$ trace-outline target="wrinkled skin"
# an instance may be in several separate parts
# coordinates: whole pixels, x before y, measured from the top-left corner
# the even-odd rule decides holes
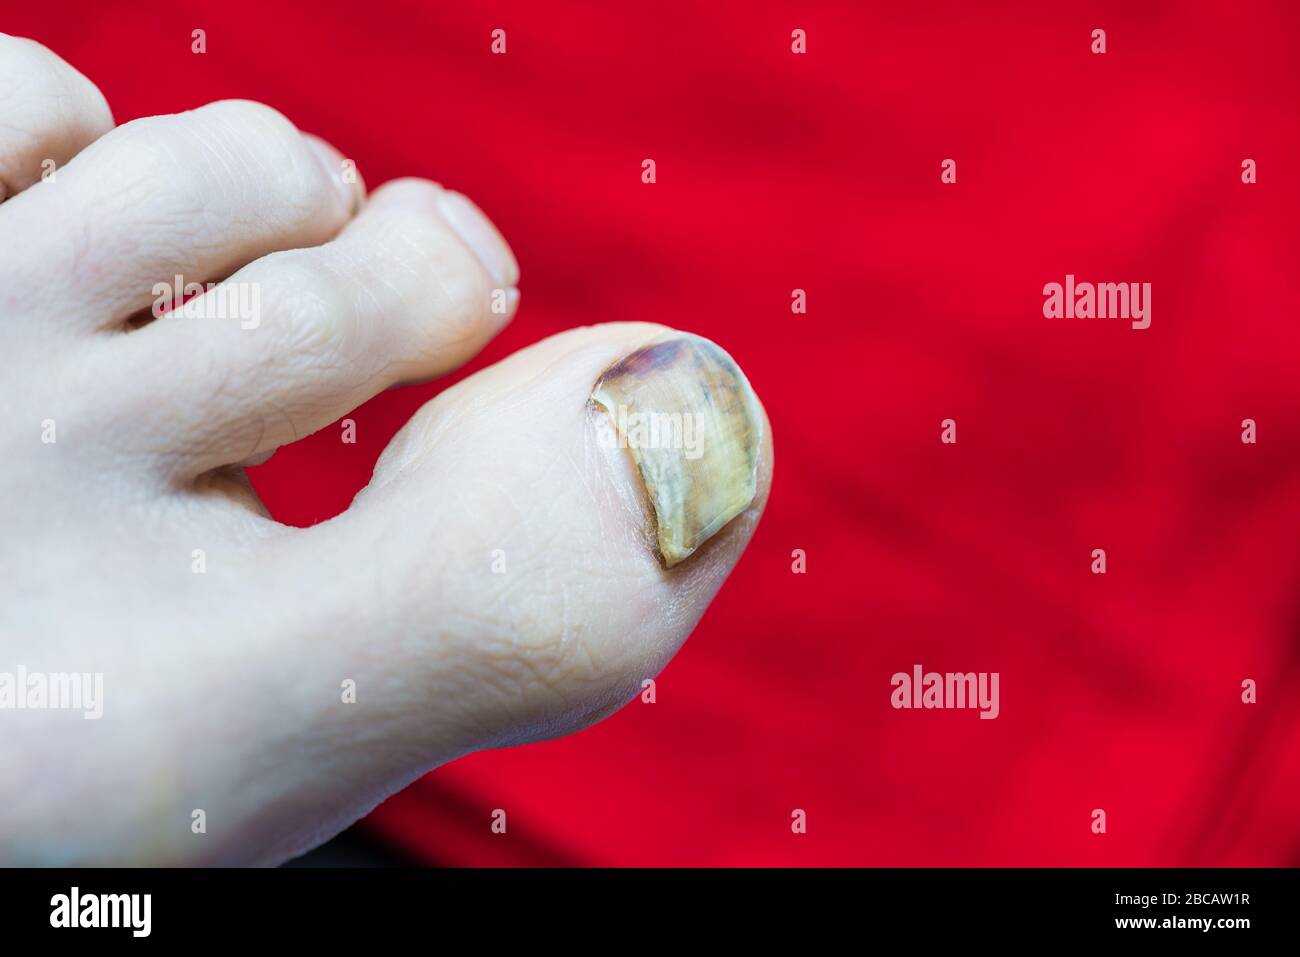
[[[241,468],[336,420],[389,385],[438,377],[471,359],[517,312],[519,271],[510,249],[470,202],[426,180],[398,180],[367,195],[341,154],[265,105],[230,101],[117,126],[92,83],[35,42],[0,35],[0,371],[5,410],[0,431],[0,672],[103,673],[102,718],[57,709],[0,709],[0,863],[278,863],[328,838],[424,771],[468,752],[571,733],[622,707],[678,650],[739,557],[758,520],[770,485],[772,444],[765,418],[757,499],[684,564],[665,571],[652,550],[653,517],[626,453],[597,444],[587,397],[603,369],[668,329],[619,323],[577,329],[540,342],[461,382],[421,408],[381,456],[372,481],[342,516],[305,530],[277,524],[254,495]],[[231,280],[260,290],[260,322],[152,313],[156,282]],[[203,810],[206,833],[193,833],[194,811]]]

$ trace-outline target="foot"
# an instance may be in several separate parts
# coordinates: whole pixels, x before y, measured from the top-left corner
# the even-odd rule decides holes
[[[772,467],[769,425],[741,373],[715,345],[656,325],[614,324],[577,329],[538,343],[446,390],[418,412],[383,453],[367,486],[343,515],[305,530],[278,524],[256,498],[241,467],[335,421],[388,386],[441,376],[468,361],[514,316],[519,300],[516,258],[494,227],[467,198],[418,178],[388,183],[369,196],[343,156],[264,105],[231,101],[115,126],[103,97],[88,80],[36,43],[0,35],[0,375],[6,411],[0,431],[0,861],[7,863],[278,863],[325,840],[428,769],[469,752],[569,734],[619,709],[677,652],[744,549],[765,502]],[[181,305],[172,293],[176,278],[215,287]],[[671,429],[638,433],[637,417],[663,414]]]

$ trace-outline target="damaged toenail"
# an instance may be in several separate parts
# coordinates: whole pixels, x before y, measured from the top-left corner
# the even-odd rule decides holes
[[[750,505],[756,494],[761,429],[756,397],[742,371],[726,352],[710,341],[694,335],[676,334],[638,349],[606,370],[594,386],[590,401],[605,412],[612,427],[601,432],[632,455],[656,516],[658,555],[668,569],[682,561]]]

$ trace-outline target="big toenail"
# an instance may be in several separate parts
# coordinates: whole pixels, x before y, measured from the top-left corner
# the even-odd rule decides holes
[[[601,434],[629,451],[637,467],[656,516],[658,553],[665,568],[678,564],[749,506],[756,494],[761,431],[757,400],[743,372],[725,351],[710,341],[694,335],[676,334],[636,350],[606,370],[595,385],[590,401],[605,412],[612,429],[601,428]]]

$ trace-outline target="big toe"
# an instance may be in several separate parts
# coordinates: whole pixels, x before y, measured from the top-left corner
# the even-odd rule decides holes
[[[369,672],[386,690],[383,721],[414,753],[455,752],[561,735],[603,717],[633,698],[682,645],[744,550],[765,504],[772,472],[772,441],[766,416],[743,373],[727,353],[708,340],[648,324],[611,324],[575,330],[541,342],[458,384],[424,406],[391,443],[376,467],[374,479],[344,515],[305,534],[316,562],[366,563],[370,592],[363,642],[353,642],[349,672]]]

